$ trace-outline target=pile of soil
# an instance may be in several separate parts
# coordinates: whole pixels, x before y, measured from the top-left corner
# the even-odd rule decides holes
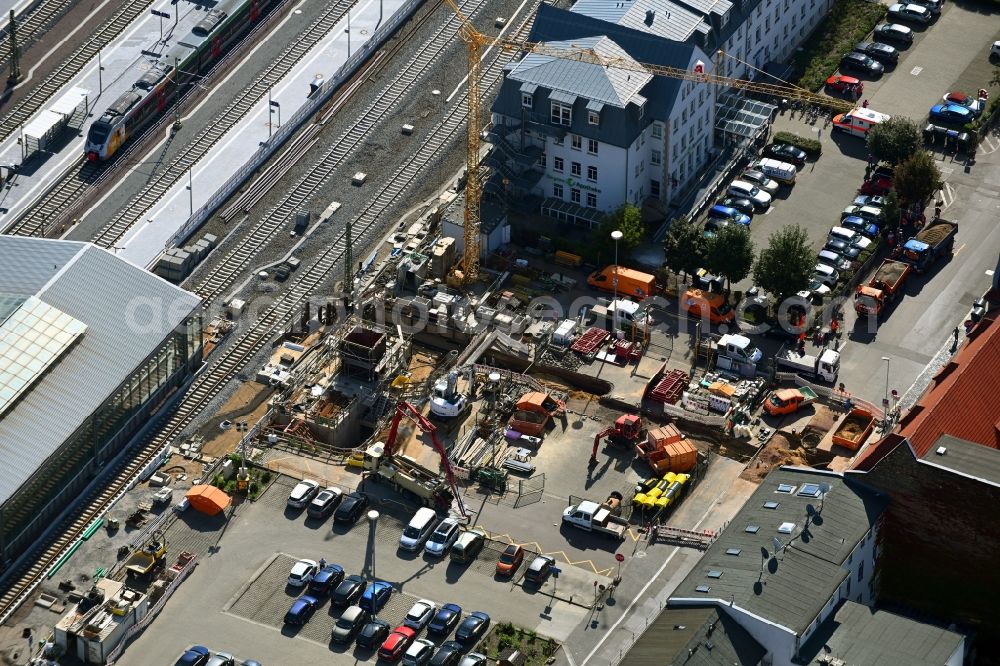
[[[748,468],[741,473],[740,478],[756,483],[760,483],[771,469],[783,465],[809,466],[809,462],[806,451],[797,440],[793,440],[790,436],[782,432],[777,432],[771,438]]]

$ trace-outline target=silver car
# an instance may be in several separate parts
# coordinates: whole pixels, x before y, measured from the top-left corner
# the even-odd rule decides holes
[[[445,555],[458,538],[460,533],[459,523],[454,518],[446,518],[438,525],[428,539],[424,547],[425,553],[432,556],[441,557]]]

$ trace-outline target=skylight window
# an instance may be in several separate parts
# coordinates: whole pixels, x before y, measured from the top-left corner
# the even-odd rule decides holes
[[[729,548],[725,551],[727,555],[735,556],[739,556],[741,553],[741,549],[739,548]]]
[[[710,586],[706,585],[700,585],[695,588],[697,592],[706,594],[711,590]]]
[[[778,502],[772,501],[767,501],[763,503],[763,508],[768,509],[774,510],[778,508],[779,504]]]
[[[776,492],[780,493],[789,494],[793,493],[796,488],[796,485],[782,483],[778,485]]]
[[[707,573],[707,577],[711,578],[718,579],[722,577],[723,573],[721,570],[711,570]]]
[[[818,484],[807,483],[802,485],[797,495],[804,497],[818,497],[820,494],[820,488]]]
[[[760,526],[754,525],[748,525],[745,530],[745,532],[753,534],[755,534],[760,530]]]
[[[778,532],[782,534],[791,534],[795,527],[795,523],[789,522],[784,522],[778,527]]]

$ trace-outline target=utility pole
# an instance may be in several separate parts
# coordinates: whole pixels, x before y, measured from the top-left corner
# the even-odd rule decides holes
[[[346,293],[349,299],[353,288],[353,272],[352,231],[352,225],[349,220],[346,224],[345,236],[346,238],[346,248],[344,258],[344,284]]]
[[[20,82],[22,77],[19,65],[19,52],[16,39],[16,28],[15,13],[12,8],[9,13],[9,22],[10,28],[9,32],[10,48],[10,70],[8,78],[8,85],[13,86]]]
[[[173,77],[175,86],[174,105],[175,108],[173,129],[174,133],[178,132],[182,127],[179,111],[180,92],[179,73],[179,59],[175,55],[174,60],[174,66]]]

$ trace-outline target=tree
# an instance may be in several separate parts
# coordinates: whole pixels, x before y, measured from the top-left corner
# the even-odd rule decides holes
[[[943,186],[941,174],[933,157],[927,151],[919,150],[896,166],[893,176],[893,186],[901,201],[906,204],[919,204],[926,201]]]
[[[887,162],[894,165],[899,164],[919,150],[922,144],[922,130],[913,120],[902,116],[894,116],[888,120],[877,124],[867,134],[867,147],[870,154],[878,160]]]
[[[886,203],[882,210],[882,220],[884,223],[884,231],[887,233],[896,229],[900,225],[901,217],[901,211],[898,200],[898,196],[895,191],[889,191],[885,197]]]
[[[645,235],[645,228],[642,221],[641,210],[636,206],[629,204],[624,204],[613,213],[605,216],[598,228],[598,237],[595,244],[600,248],[611,247],[613,252],[614,242],[611,238],[612,231],[618,230],[624,235],[618,242],[619,258],[627,255],[642,243]]]
[[[777,298],[779,303],[789,296],[808,288],[814,271],[816,259],[806,231],[798,225],[789,225],[769,236],[768,247],[761,251],[753,268],[754,281],[757,285]]]
[[[706,262],[709,270],[726,278],[727,282],[727,294],[731,283],[741,281],[750,274],[754,259],[754,247],[749,229],[741,224],[730,224],[719,229],[714,237],[708,241]]]
[[[681,217],[671,221],[664,243],[666,265],[676,272],[690,275],[703,266],[706,254],[706,243],[699,226],[685,218]]]

